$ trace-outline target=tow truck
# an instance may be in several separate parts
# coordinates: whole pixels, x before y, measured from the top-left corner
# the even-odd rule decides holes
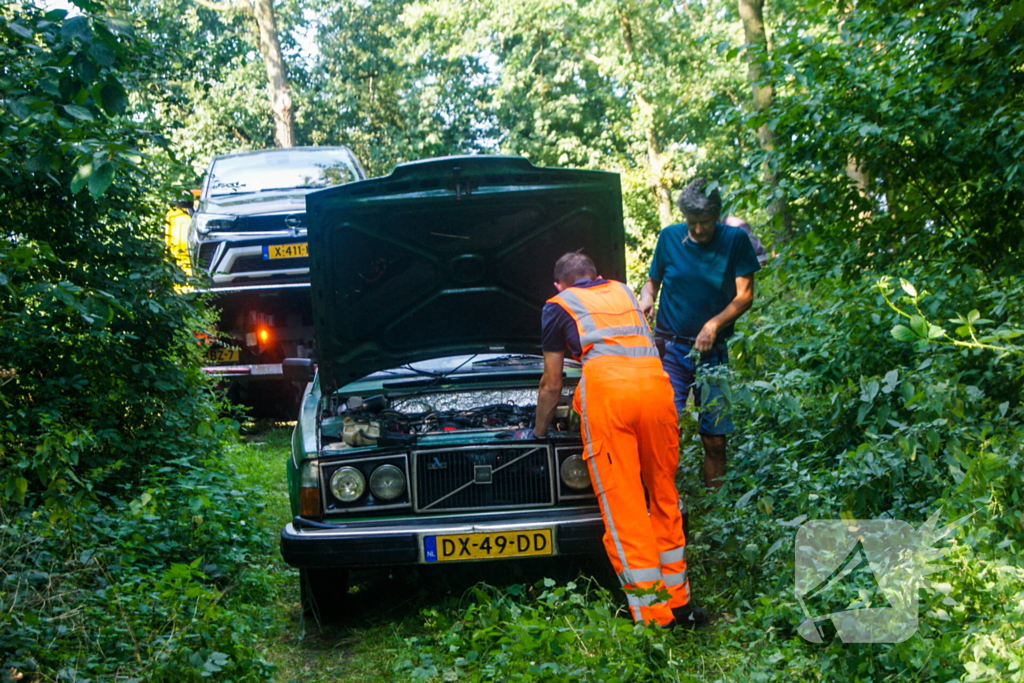
[[[211,340],[205,372],[219,379],[232,402],[249,407],[254,416],[292,416],[301,396],[301,387],[285,378],[284,358],[315,358],[315,351],[306,234],[305,195],[311,191],[366,178],[362,167],[346,147],[294,147],[217,156],[212,159],[190,217],[187,239],[188,258],[193,272],[207,279],[212,305],[219,309],[218,321]]]

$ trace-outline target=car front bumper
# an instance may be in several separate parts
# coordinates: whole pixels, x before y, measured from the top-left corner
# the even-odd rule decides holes
[[[602,539],[604,528],[599,509],[595,507],[555,508],[525,511],[479,513],[369,521],[349,520],[334,524],[312,524],[298,518],[281,531],[281,549],[284,560],[291,566],[301,568],[336,567],[373,567],[393,565],[410,565],[424,563],[423,537],[436,535],[538,530],[552,529],[553,555],[583,555],[603,552]]]

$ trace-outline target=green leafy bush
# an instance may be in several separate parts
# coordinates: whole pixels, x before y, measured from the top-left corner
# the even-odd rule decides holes
[[[235,489],[234,477],[217,455],[231,444],[238,427],[219,416],[223,406],[201,369],[202,350],[194,334],[208,325],[198,297],[180,292],[189,279],[168,257],[162,238],[164,210],[160,177],[176,175],[144,151],[159,146],[161,139],[131,107],[128,94],[153,80],[152,47],[136,37],[131,23],[93,2],[79,2],[88,12],[72,17],[62,10],[44,11],[30,4],[0,6],[0,101],[5,110],[0,125],[0,399],[0,665],[51,680],[265,680],[270,670],[252,650],[264,617],[248,606],[269,543],[245,523],[261,506]]]
[[[737,421],[733,460],[721,495],[700,497],[692,515],[700,561],[694,564],[695,583],[719,597],[712,606],[735,616],[727,628],[740,641],[758,646],[734,672],[736,677],[795,679],[875,680],[892,675],[920,680],[945,680],[976,672],[1015,672],[1020,655],[1007,644],[1015,640],[1021,619],[1017,606],[1024,593],[1024,574],[1019,551],[1024,541],[1020,504],[1024,412],[1020,361],[986,351],[929,345],[916,352],[889,334],[897,319],[868,274],[849,279],[816,269],[813,259],[793,256],[761,282],[765,303],[745,336],[734,345],[735,370],[730,387]],[[901,519],[918,527],[937,509],[946,523],[972,511],[977,513],[952,543],[948,566],[922,594],[920,631],[908,641],[894,645],[863,646],[806,644],[795,632],[803,617],[793,597],[793,550],[796,531],[806,519]],[[1024,286],[1010,279],[974,276],[969,280],[956,278],[939,268],[917,270],[916,280],[935,293],[918,302],[929,315],[945,320],[964,299],[956,290],[967,287],[986,315],[1001,321],[1017,317]],[[696,478],[695,449],[691,449],[687,478]],[[796,279],[817,272],[812,284]],[[800,673],[813,665],[815,676]]]
[[[253,649],[270,616],[248,605],[266,593],[260,569],[273,548],[251,523],[264,505],[235,489],[235,474],[216,462],[182,458],[168,463],[116,493],[89,498],[76,508],[25,510],[4,517],[0,529],[0,553],[5,558],[0,575],[0,651],[3,665],[64,680],[200,681],[214,676],[219,680],[266,680],[271,670]]]

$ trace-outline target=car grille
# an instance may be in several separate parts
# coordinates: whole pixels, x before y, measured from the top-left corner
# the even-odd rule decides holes
[[[265,259],[260,255],[258,256],[243,256],[236,259],[231,268],[231,273],[240,273],[266,271],[301,268],[308,268],[309,264],[308,257],[277,259]]]
[[[528,445],[504,448],[484,447],[470,447],[446,450],[419,451],[414,453],[416,505],[416,511],[469,510],[532,507],[551,505],[554,501],[552,471],[548,447]]]
[[[216,251],[220,244],[220,242],[207,242],[200,245],[198,257],[199,265],[200,269],[205,272],[209,271]]]

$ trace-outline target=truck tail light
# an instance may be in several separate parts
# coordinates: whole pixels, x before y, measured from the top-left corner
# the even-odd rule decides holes
[[[315,462],[307,461],[302,463],[300,470],[299,491],[299,512],[302,517],[315,520],[320,518],[322,513],[319,476],[319,465]]]

